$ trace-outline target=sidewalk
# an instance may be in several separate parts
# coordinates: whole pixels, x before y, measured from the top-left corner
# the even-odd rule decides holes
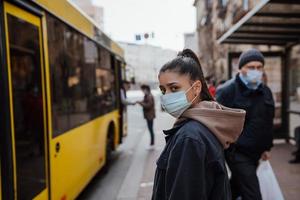
[[[174,118],[172,118],[169,114],[161,112],[159,112],[158,117],[155,121],[155,149],[153,150],[148,150],[148,152],[146,160],[144,166],[144,170],[143,175],[141,179],[140,186],[137,197],[138,197],[137,200],[150,200],[151,198],[153,183],[154,176],[156,167],[156,161],[163,149],[165,145],[165,139],[162,130],[166,130],[171,128],[174,122]]]
[[[299,200],[300,198],[300,164],[289,164],[288,161],[292,159],[291,152],[296,149],[295,148],[294,146],[290,144],[283,143],[281,144],[277,144],[273,147],[271,155],[271,164],[273,168],[275,174],[278,180],[280,186],[282,190],[285,200]]]
[[[147,129],[140,133],[143,135],[137,146],[134,150],[134,157],[132,161],[131,165],[124,180],[116,200],[146,200],[151,199],[153,180],[155,172],[156,164],[156,160],[165,146],[165,142],[164,135],[162,130],[170,129],[173,124],[175,119],[168,114],[160,111],[160,104],[156,104],[156,111],[157,117],[154,122],[155,142],[155,149],[149,150],[146,148],[149,147],[150,135]],[[146,127],[146,122],[143,121],[144,126]]]

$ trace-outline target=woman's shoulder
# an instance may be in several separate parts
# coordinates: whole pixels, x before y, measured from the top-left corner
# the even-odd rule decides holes
[[[217,139],[211,131],[204,125],[200,122],[195,120],[189,119],[177,132],[177,140],[184,140],[185,138],[189,138],[197,141],[208,147],[215,148],[221,150],[222,150],[222,146],[221,145],[218,141]]]
[[[164,151],[163,152],[161,157],[168,158],[168,156],[173,149],[175,149],[174,146],[181,148],[187,149],[191,148],[195,148],[195,147],[199,149],[198,153],[205,154],[206,159],[208,163],[215,161],[220,162],[224,160],[223,155],[223,149],[214,136],[206,127],[199,122],[194,120],[188,119],[177,129],[175,134],[168,140]]]
[[[178,131],[178,133],[177,131],[178,139],[183,139],[188,138],[196,140],[200,142],[203,142],[203,137],[205,133],[206,132],[208,131],[200,122],[190,119],[186,121]]]

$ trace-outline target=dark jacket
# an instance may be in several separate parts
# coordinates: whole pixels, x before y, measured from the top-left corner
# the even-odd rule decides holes
[[[275,108],[274,107],[274,102],[271,90],[267,86],[262,84],[255,90],[249,89],[242,81],[238,74],[236,78],[229,81],[223,86],[217,90],[216,98],[218,102],[225,106],[232,108],[237,108],[246,110],[246,115],[244,127],[243,131],[241,135],[236,143],[233,148],[237,151],[247,155],[252,158],[256,160],[260,158],[262,153],[269,150],[273,145],[273,121]]]
[[[171,129],[163,132],[166,134],[166,145],[162,153],[157,161],[157,166],[154,183],[152,200],[229,200],[231,197],[224,157],[223,148],[221,144],[208,128],[207,128],[198,121],[190,120],[185,120]]]
[[[143,108],[144,118],[148,120],[151,120],[155,118],[155,105],[154,96],[153,98],[152,94],[146,94],[144,97],[143,102],[142,100],[141,105]]]

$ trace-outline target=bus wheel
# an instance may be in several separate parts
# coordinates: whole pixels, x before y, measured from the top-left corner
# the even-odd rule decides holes
[[[105,162],[105,166],[104,168],[107,173],[110,164],[112,160],[112,153],[114,149],[114,126],[112,124],[109,126],[109,130],[107,135],[106,144],[106,153]]]

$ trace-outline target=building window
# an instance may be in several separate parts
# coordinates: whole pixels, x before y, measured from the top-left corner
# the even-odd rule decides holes
[[[213,1],[211,0],[207,0],[205,1],[206,7],[207,10],[211,10],[212,9]]]
[[[228,0],[219,0],[218,3],[218,17],[224,19],[225,19],[226,14],[227,10],[227,6]]]
[[[243,0],[243,10],[247,11],[249,8],[249,1],[247,0]]]
[[[227,6],[228,0],[219,0],[218,5],[219,7],[223,8]]]
[[[205,26],[207,23],[207,16],[204,16],[202,17],[200,22],[201,26]]]

